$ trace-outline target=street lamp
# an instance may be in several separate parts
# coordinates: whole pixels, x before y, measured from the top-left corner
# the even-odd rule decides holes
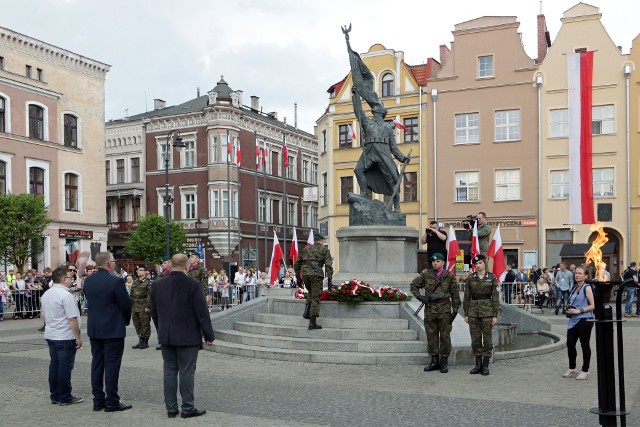
[[[198,217],[195,223],[195,225],[197,233],[197,239],[196,250],[198,254],[204,263],[204,261],[202,252],[204,252],[200,250],[202,244],[200,236],[200,229],[203,223],[202,222],[199,217]]]
[[[164,203],[166,227],[165,242],[165,253],[166,257],[171,257],[170,248],[170,209],[173,199],[169,194],[169,164],[171,156],[171,147],[177,148],[179,152],[185,147],[185,145],[179,131],[174,129],[167,134],[166,141],[166,145],[164,162],[165,170],[165,203]],[[171,138],[174,133],[177,133],[173,144],[171,144]]]

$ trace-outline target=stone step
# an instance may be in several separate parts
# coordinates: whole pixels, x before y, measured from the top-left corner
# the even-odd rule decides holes
[[[383,341],[406,341],[417,340],[417,335],[416,331],[410,330],[382,330],[370,329],[366,330],[352,329],[336,329],[325,327],[321,330],[308,330],[306,322],[303,326],[289,326],[277,325],[255,322],[235,322],[235,330],[248,333],[261,335],[300,338],[315,339],[320,338],[334,340],[360,340]]]
[[[333,301],[322,301],[320,304],[320,315],[324,318],[398,318],[400,314],[400,304],[405,304],[400,302],[364,302],[353,306],[345,303],[341,303]],[[289,315],[302,315],[306,301],[302,299],[274,297],[269,299],[270,309],[273,313]]]
[[[413,353],[363,353],[347,352],[313,351],[297,350],[274,348],[267,348],[263,347],[229,342],[216,339],[211,349],[219,353],[240,356],[274,360],[304,362],[319,363],[348,364],[359,365],[420,365],[427,364],[429,359],[425,352]]]
[[[376,341],[354,340],[334,340],[318,338],[302,338],[278,337],[253,334],[234,330],[222,330],[216,332],[216,338],[223,341],[254,346],[295,350],[338,352],[388,353],[426,353],[427,348],[424,342],[415,340],[411,341]]]
[[[408,330],[408,321],[404,319],[374,318],[335,318],[323,317],[321,312],[321,317],[318,318],[318,323],[327,328],[338,329],[394,330]],[[254,321],[267,324],[288,326],[307,327],[310,322],[302,317],[302,311],[296,315],[288,315],[268,313],[254,313]]]

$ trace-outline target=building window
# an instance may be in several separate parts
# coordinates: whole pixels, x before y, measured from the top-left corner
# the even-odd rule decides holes
[[[352,136],[350,130],[349,132],[350,127],[347,125],[339,125],[339,147],[340,149],[351,148],[352,146]]]
[[[309,227],[310,225],[310,216],[309,218],[310,210],[310,206],[308,205],[303,204],[302,207],[302,226],[305,227]]]
[[[520,139],[520,110],[506,110],[504,111],[497,111],[495,114],[495,141],[512,141]]]
[[[126,199],[124,198],[118,198],[117,203],[117,222],[126,222]]]
[[[228,213],[229,207],[229,194],[228,190],[221,190],[222,194],[222,215],[226,218],[229,214],[232,218],[236,216],[237,208],[237,191],[232,191],[231,210],[230,214]]]
[[[317,185],[318,181],[318,164],[314,162],[312,162],[311,165],[311,183],[315,185]]]
[[[322,153],[325,153],[327,150],[327,131],[325,128],[322,132]]]
[[[139,157],[135,157],[130,159],[131,165],[131,182],[134,183],[140,182],[140,159]]]
[[[0,132],[6,132],[6,102],[5,98],[1,97],[0,98]]]
[[[347,177],[341,177],[340,180],[340,204],[348,204],[348,194],[353,191],[353,179],[352,175]]]
[[[550,183],[551,199],[565,199],[569,197],[569,175],[568,170],[557,170],[550,172]]]
[[[267,218],[267,199],[263,196],[259,196],[259,208],[258,212],[259,216],[258,218],[259,222],[266,222]]]
[[[30,65],[25,65],[25,75],[27,78],[31,78],[32,72],[32,66]]]
[[[550,110],[550,137],[568,137],[568,109],[564,109],[556,109]]]
[[[0,161],[0,195],[4,195],[7,194],[7,163],[3,161]]]
[[[456,144],[480,143],[479,134],[479,113],[466,113],[464,114],[455,114],[456,132]]]
[[[417,142],[419,138],[418,135],[418,118],[410,118],[404,119],[404,125],[406,128],[404,132],[404,142]]]
[[[167,199],[165,188],[157,188],[156,191],[158,199],[158,214],[163,217],[165,216],[171,219],[174,215],[173,214],[173,189],[169,187],[169,194]]]
[[[478,78],[485,78],[494,77],[494,59],[492,55],[482,56],[478,57]]]
[[[602,106],[592,106],[592,134],[595,135],[610,134],[614,133],[614,105],[604,105]]]
[[[111,178],[110,180],[111,174],[111,170],[110,168],[111,162],[110,160],[106,160],[105,163],[105,181],[107,185],[110,184]]]
[[[292,156],[288,156],[288,158],[287,177],[294,180],[297,178],[296,175],[296,164],[295,162],[296,158]]]
[[[395,94],[394,91],[394,78],[392,74],[390,73],[386,73],[382,78],[382,96],[385,97],[392,96]]]
[[[35,139],[44,140],[44,109],[39,106],[31,104],[29,107],[29,137]]]
[[[417,172],[404,172],[403,189],[403,202],[413,202],[417,201]]]
[[[457,202],[472,202],[479,201],[479,172],[457,172],[455,175],[456,199]]]
[[[309,163],[311,163],[307,160],[303,160],[302,163],[302,181],[305,182],[309,182]]]
[[[37,80],[39,81],[43,81],[43,70],[41,68],[37,68]]]
[[[77,175],[70,173],[65,173],[65,210],[70,211],[79,211],[79,203],[78,182],[79,180]]]
[[[45,187],[45,173],[44,169],[36,167],[31,167],[29,171],[30,183],[30,189],[29,193],[31,194],[44,195]]]
[[[328,185],[327,174],[326,172],[322,174],[322,184],[321,205],[323,206],[327,206],[328,204]]]
[[[313,228],[317,228],[318,218],[318,207],[314,205],[314,206],[311,207],[311,227]]]
[[[605,198],[614,196],[614,168],[595,168],[592,170],[593,180],[593,198]]]
[[[108,199],[106,201],[106,223],[108,224],[112,223],[112,210],[111,201],[112,200]]]
[[[124,159],[117,159],[116,162],[116,182],[117,184],[124,183],[125,181],[125,168]]]
[[[294,226],[298,225],[297,224],[297,212],[296,203],[294,202],[290,202],[289,200],[287,210],[288,214],[287,219],[287,225]]]
[[[132,209],[133,217],[132,219],[134,222],[140,219],[141,207],[141,198],[136,196],[132,198]]]
[[[159,143],[158,146],[158,165],[157,169],[160,170],[166,168],[164,167],[167,160],[170,169],[172,165],[172,152],[170,143]]]
[[[514,200],[520,200],[521,196],[520,169],[514,169],[512,170],[496,170],[495,174],[496,198],[497,201]]]
[[[220,161],[219,160],[219,154],[217,141],[217,137],[213,134],[210,139],[210,158],[212,163]]]
[[[4,70],[4,57],[0,56],[0,70]]]
[[[196,166],[195,161],[195,141],[191,140],[193,141],[185,141],[185,147],[183,151],[184,157],[184,167],[194,167]]]
[[[77,117],[70,114],[64,114],[64,146],[78,147],[78,135],[77,128],[78,130],[77,121],[78,123]]]
[[[183,195],[183,216],[182,214],[183,219],[196,219],[196,193],[187,193]]]
[[[212,190],[211,193],[211,216],[214,217],[220,217],[220,206],[219,191],[217,190]]]
[[[220,136],[221,140],[221,158],[223,162],[227,162],[230,161],[229,158],[229,152],[230,148],[227,147],[228,143],[228,141],[227,134],[223,134]]]

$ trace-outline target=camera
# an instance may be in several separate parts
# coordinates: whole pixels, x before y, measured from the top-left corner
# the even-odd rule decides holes
[[[475,215],[468,215],[466,220],[463,221],[463,225],[465,229],[469,229],[473,228],[474,225],[477,220],[477,216]]]
[[[565,308],[566,313],[566,317],[569,318],[571,318],[573,314],[569,314],[568,311],[570,309],[574,309],[576,308],[572,305],[567,305]]]
[[[427,235],[430,236],[433,234],[433,230],[430,228],[426,228],[425,230]]]

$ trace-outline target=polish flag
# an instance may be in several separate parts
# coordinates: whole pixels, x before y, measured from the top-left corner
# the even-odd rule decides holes
[[[227,135],[227,161],[228,163],[232,161],[232,149],[231,144],[232,146],[231,140],[228,134]]]
[[[287,145],[286,138],[284,138],[283,151],[283,164],[285,169],[288,168],[289,163],[288,156],[288,149]]]
[[[351,139],[356,140],[356,135],[351,126],[349,125],[347,125],[348,135],[350,135]]]
[[[471,265],[472,271],[475,271],[474,262],[473,264],[473,259],[475,256],[480,254],[480,250],[478,234],[477,227],[477,221],[475,221],[473,231],[471,243]]]
[[[237,139],[236,154],[236,163],[238,167],[241,167],[241,162],[242,158],[240,145],[240,141],[241,140]]]
[[[497,277],[502,281],[505,278],[502,276],[506,275],[506,265],[500,231],[500,225],[498,225],[492,241],[488,250],[487,255],[491,258],[493,258],[493,265],[492,270],[493,274]]]
[[[262,156],[262,164],[266,166],[268,157],[268,150],[266,144],[266,140],[265,140],[263,145]]]
[[[292,263],[295,263],[299,256],[298,247],[296,228],[294,226],[293,233],[292,243],[291,245],[289,257],[291,259]]]
[[[592,177],[592,87],[593,65],[593,51],[567,54],[568,78],[568,125],[569,147],[569,224],[591,224],[595,222]]]
[[[306,243],[306,246],[312,246],[314,243],[314,237],[313,230],[310,230],[308,239]]]
[[[255,149],[256,165],[256,170],[259,169],[260,165],[261,150],[260,149],[258,144],[256,143]]]
[[[402,124],[402,123],[397,120],[394,119],[393,124],[395,128],[403,130],[406,130],[406,126]]]
[[[455,271],[456,259],[461,253],[456,237],[453,227],[450,225],[448,236],[448,256],[447,263],[446,267],[449,272],[454,273]]]
[[[278,274],[280,270],[281,265],[281,261],[284,259],[284,255],[276,234],[274,230],[274,240],[272,253],[270,265],[270,284],[272,284],[278,280]]]

